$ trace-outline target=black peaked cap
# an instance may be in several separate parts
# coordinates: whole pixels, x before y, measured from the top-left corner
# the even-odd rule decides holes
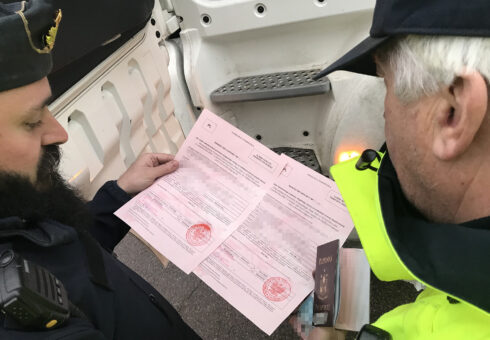
[[[332,64],[312,78],[317,79],[337,70],[342,70],[376,76],[376,68],[371,54],[381,45],[394,36],[410,34],[421,35],[460,36],[483,37],[490,37],[490,21],[488,17],[490,13],[490,0],[378,0],[375,6],[372,24],[369,37],[364,40]]]

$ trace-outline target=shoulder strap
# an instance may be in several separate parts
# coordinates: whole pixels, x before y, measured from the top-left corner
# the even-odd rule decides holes
[[[93,237],[85,230],[77,230],[79,237],[85,248],[87,257],[88,264],[92,282],[93,282],[109,290],[111,290],[107,276],[101,247]]]

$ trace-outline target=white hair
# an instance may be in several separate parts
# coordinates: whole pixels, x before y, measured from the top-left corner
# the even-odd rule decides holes
[[[490,38],[469,37],[435,36],[409,35],[397,38],[376,52],[376,57],[382,65],[388,66],[394,75],[394,86],[395,94],[400,101],[407,103],[414,101],[425,95],[430,95],[435,93],[446,86],[450,86],[456,77],[465,73],[477,71],[488,80],[490,76]]]

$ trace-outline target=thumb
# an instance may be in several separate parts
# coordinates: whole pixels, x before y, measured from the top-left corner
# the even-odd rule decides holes
[[[173,160],[166,163],[157,166],[153,168],[152,169],[152,175],[153,175],[155,179],[161,177],[170,173],[174,171],[178,168],[179,163],[175,160]]]

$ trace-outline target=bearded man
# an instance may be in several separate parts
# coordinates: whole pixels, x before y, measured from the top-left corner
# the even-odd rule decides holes
[[[67,141],[67,133],[51,114],[46,106],[51,96],[50,86],[46,77],[52,66],[50,53],[61,16],[61,12],[55,12],[49,0],[33,0],[6,4],[0,3],[0,242],[0,268],[8,267],[12,260],[10,254],[44,268],[54,275],[59,295],[63,285],[73,313],[62,323],[55,318],[45,324],[35,324],[38,320],[31,314],[31,323],[26,325],[19,298],[3,301],[7,295],[4,286],[12,283],[11,272],[2,271],[0,339],[195,339],[199,338],[183,321],[175,310],[158,292],[139,276],[116,259],[112,254],[113,249],[130,229],[112,214],[133,195],[151,185],[155,179],[173,171],[179,166],[170,154],[144,154],[116,181],[110,181],[101,188],[92,201],[86,204],[73,189],[68,186],[57,171],[60,158],[59,145]],[[45,275],[38,284],[49,291]]]
[[[490,173],[490,107],[489,103],[490,55],[490,1],[483,0],[377,0],[370,36],[317,76],[321,77],[337,70],[345,70],[383,78],[386,86],[385,109],[385,131],[387,151],[379,154],[372,150],[366,152],[358,159],[335,165],[331,170],[353,219],[373,272],[382,280],[416,280],[427,286],[414,303],[403,305],[383,315],[373,325],[362,328],[359,339],[486,339],[490,338]]]

